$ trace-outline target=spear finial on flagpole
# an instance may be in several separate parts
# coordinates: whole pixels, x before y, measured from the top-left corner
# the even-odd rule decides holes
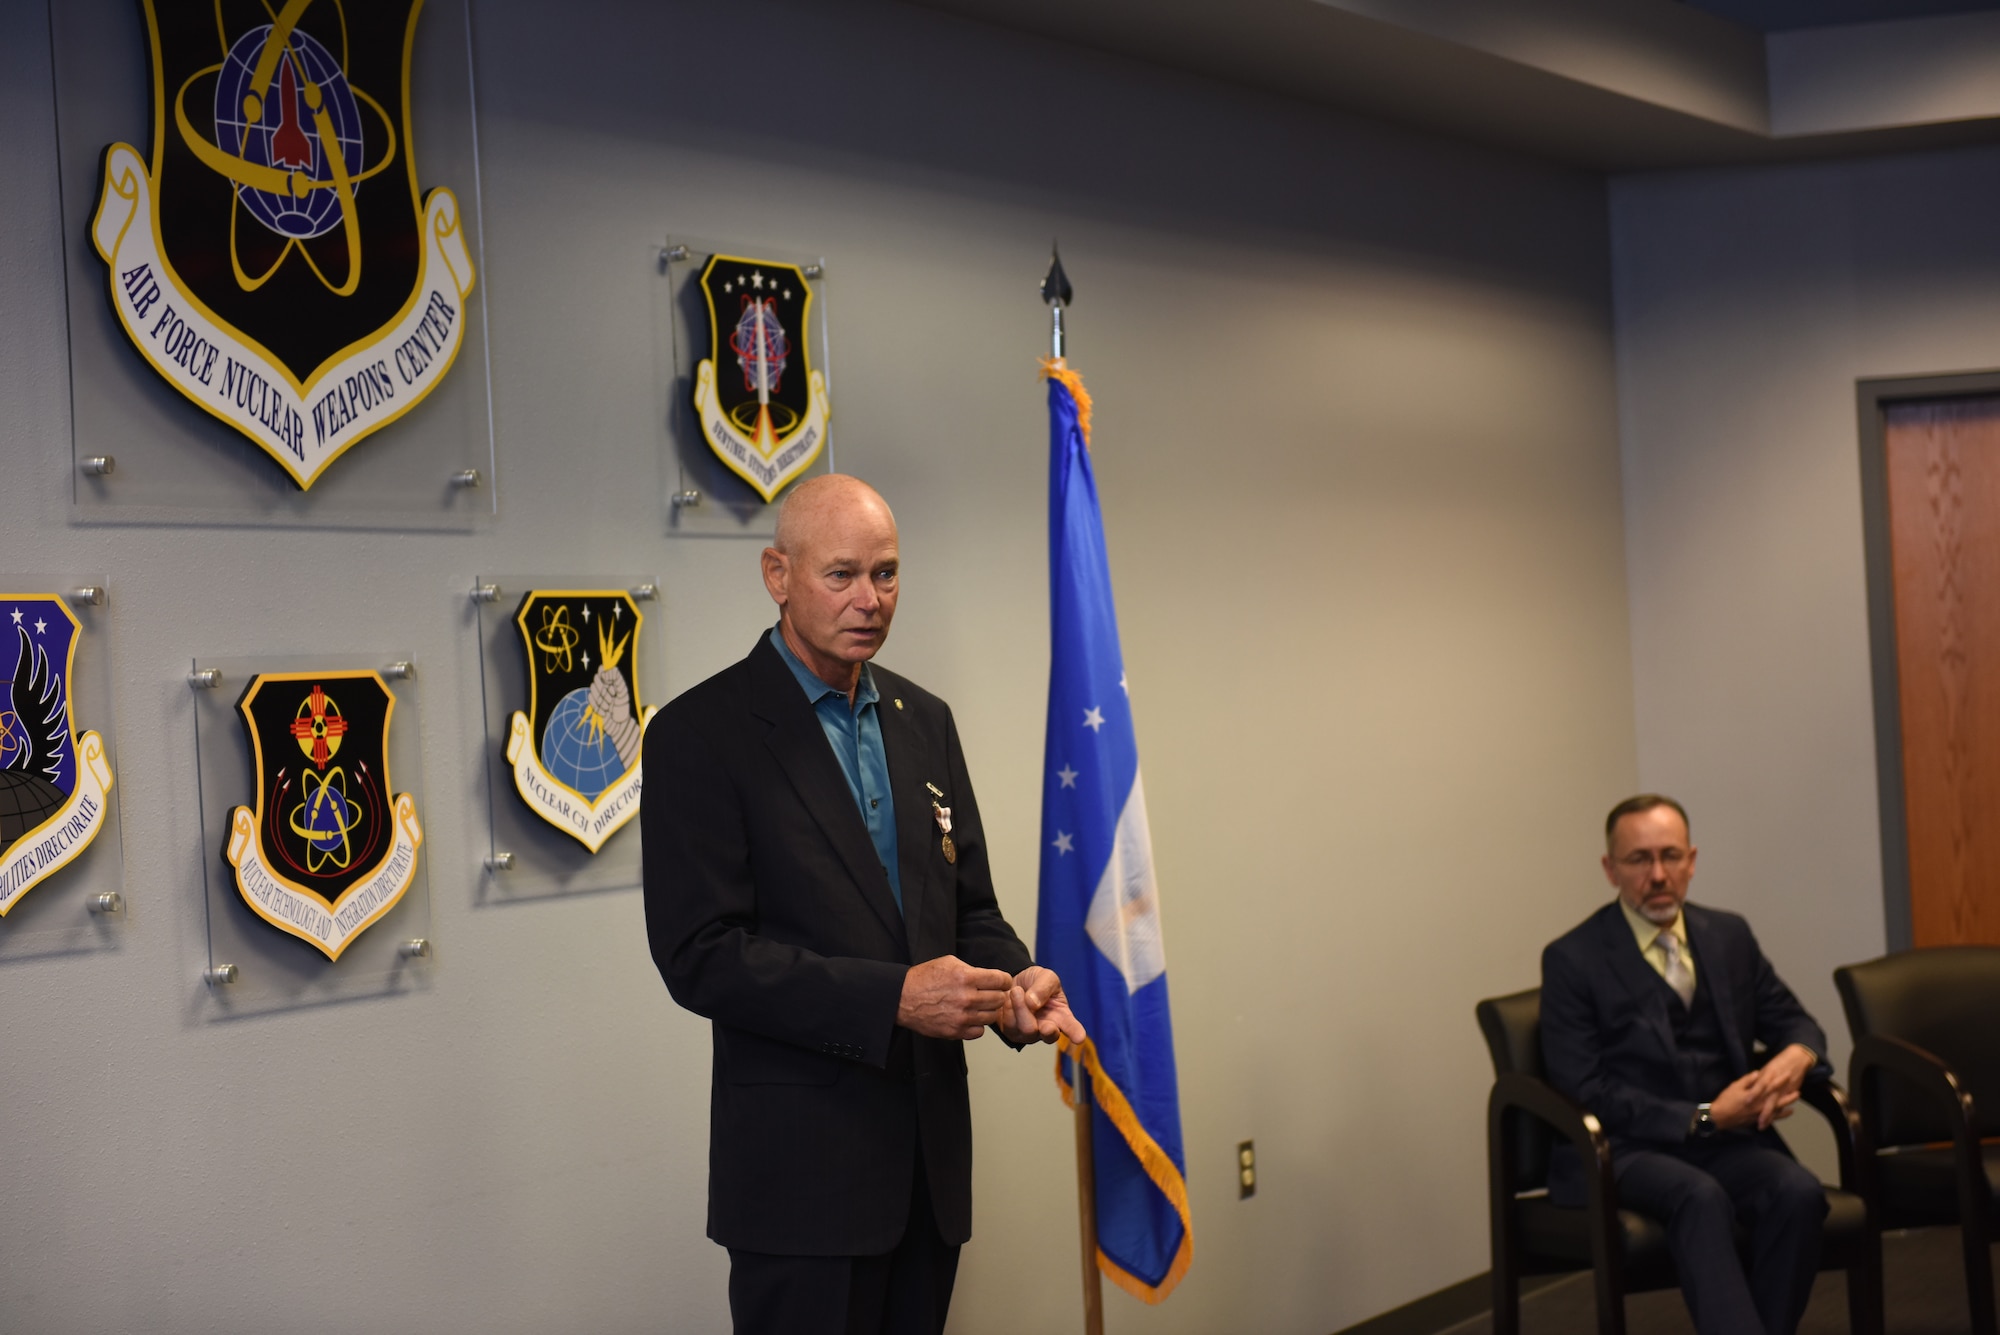
[[[1041,284],[1040,291],[1043,300],[1050,306],[1052,318],[1051,356],[1060,363],[1065,355],[1063,308],[1072,301],[1073,291],[1064,271],[1056,245],[1052,240],[1052,261],[1048,272]]]

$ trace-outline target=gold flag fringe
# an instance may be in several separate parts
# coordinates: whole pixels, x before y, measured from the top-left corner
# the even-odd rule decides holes
[[[1077,1053],[1090,1073],[1093,1093],[1102,1111],[1126,1140],[1150,1178],[1178,1212],[1183,1226],[1183,1239],[1167,1274],[1156,1287],[1127,1272],[1099,1248],[1097,1258],[1099,1271],[1125,1291],[1149,1305],[1160,1303],[1172,1292],[1190,1268],[1192,1257],[1191,1215],[1184,1178],[1166,1154],[1143,1127],[1122,1091],[1103,1071],[1094,1043],[1088,1040],[1079,1047],[1065,1038],[1058,1038],[1058,1054]],[[1064,1104],[1074,1110],[1074,1093],[1069,1081],[1063,1078],[1062,1055],[1055,1062],[1055,1076]]]

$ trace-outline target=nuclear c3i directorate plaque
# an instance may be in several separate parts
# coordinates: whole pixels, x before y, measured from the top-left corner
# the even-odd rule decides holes
[[[410,121],[412,48],[423,0],[143,0],[151,62],[152,132],[150,159],[125,142],[107,147],[92,241],[107,264],[111,305],[138,352],[183,395],[257,444],[304,490],[347,448],[408,412],[440,383],[463,342],[463,303],[475,280],[456,198],[446,187],[420,194]]]
[[[367,670],[262,673],[252,679],[237,705],[252,748],[256,804],[232,810],[223,855],[234,869],[237,888],[250,909],[278,929],[306,940],[332,960],[399,900],[412,883],[423,835],[411,794],[393,794],[388,763],[388,733],[396,698],[379,673]]]
[[[524,597],[515,618],[528,663],[529,709],[512,713],[505,749],[518,794],[531,810],[596,853],[613,834],[639,813],[643,730],[657,708],[640,704],[637,662],[643,617],[633,596],[625,590],[531,590]]]

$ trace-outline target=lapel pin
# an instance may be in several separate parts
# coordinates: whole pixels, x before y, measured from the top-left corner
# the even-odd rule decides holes
[[[895,698],[893,702],[896,709],[901,710],[904,708],[903,701],[899,698]]]

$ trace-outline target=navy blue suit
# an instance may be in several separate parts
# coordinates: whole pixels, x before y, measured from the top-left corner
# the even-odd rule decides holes
[[[1596,1114],[1610,1140],[1620,1205],[1665,1221],[1690,1310],[1702,1335],[1792,1335],[1817,1270],[1824,1192],[1817,1180],[1794,1160],[1775,1131],[1737,1130],[1698,1140],[1688,1134],[1698,1103],[1712,1101],[1727,1084],[1754,1068],[1756,1041],[1774,1054],[1795,1042],[1825,1056],[1825,1034],[1771,967],[1742,916],[1689,903],[1682,907],[1698,985],[1692,1006],[1684,1005],[1644,957],[1616,900],[1546,947],[1542,960],[1541,1045],[1549,1082]],[[1565,1145],[1551,1158],[1550,1191],[1557,1203],[1580,1204],[1585,1196],[1580,1161]],[[1737,1219],[1750,1231],[1752,1261],[1747,1276],[1731,1237]],[[1815,1078],[1830,1073],[1823,1060]]]

